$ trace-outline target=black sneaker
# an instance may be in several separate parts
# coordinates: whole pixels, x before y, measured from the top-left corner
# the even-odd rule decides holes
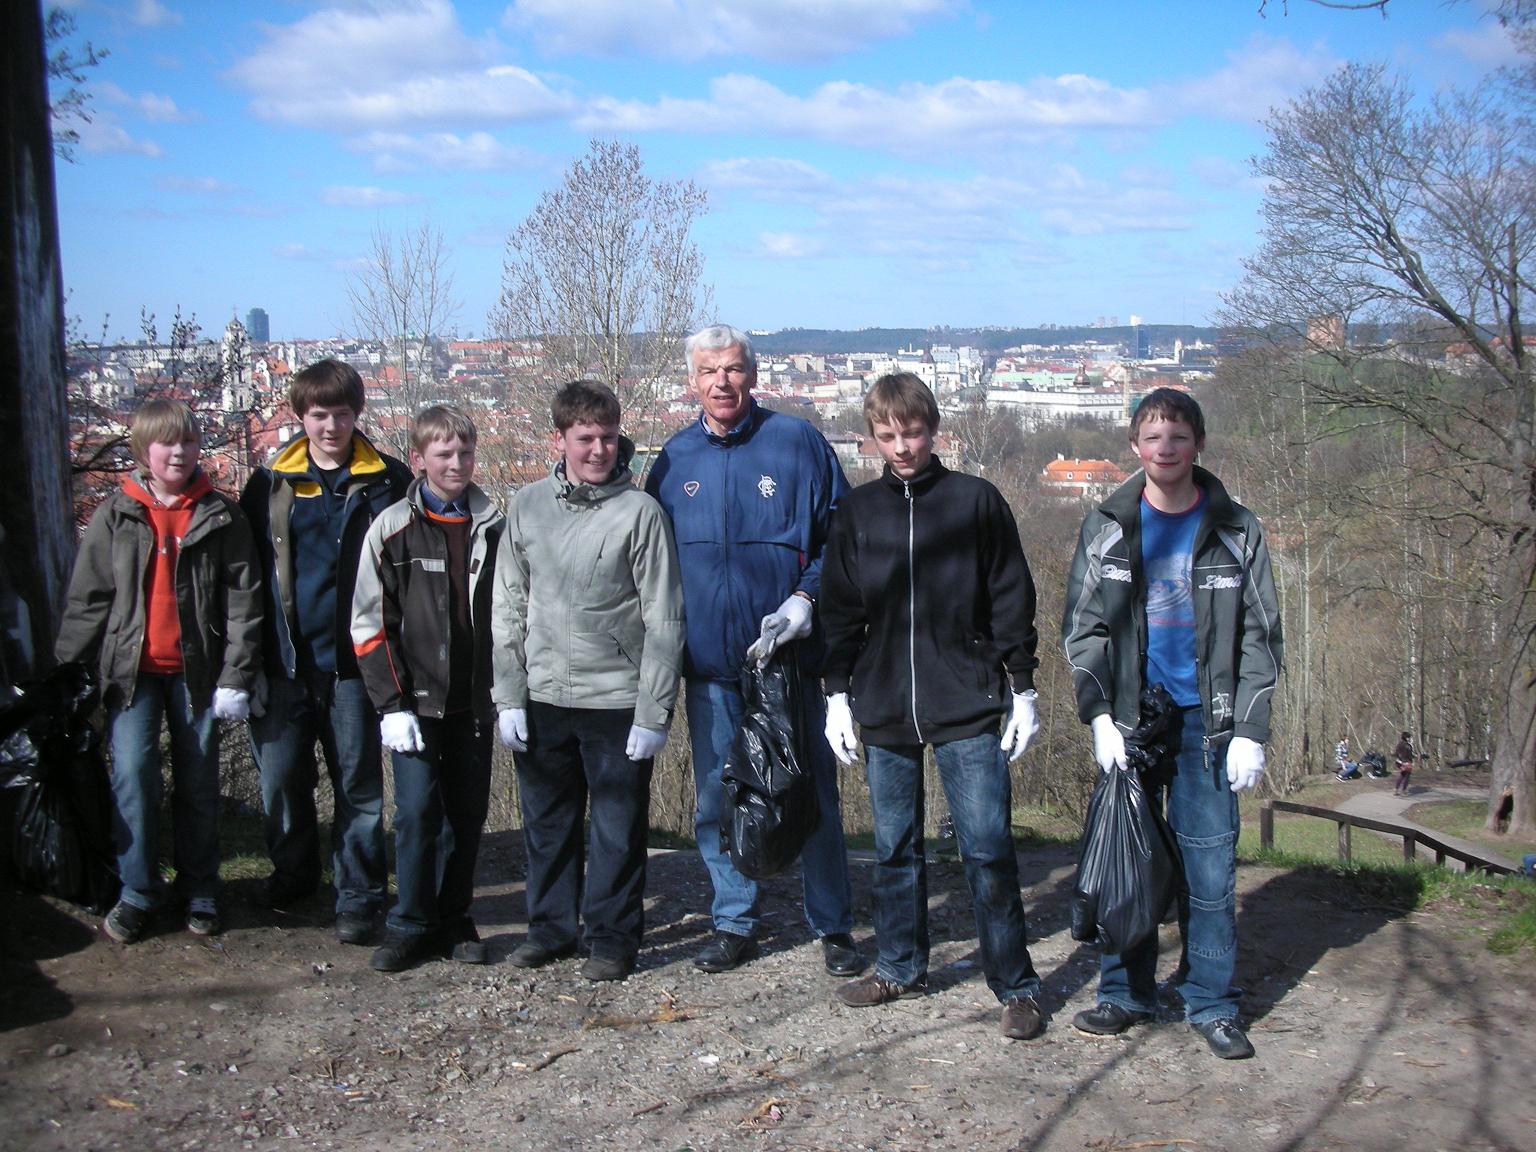
[[[1000,1028],[1003,1036],[1016,1040],[1031,1040],[1042,1034],[1046,1027],[1044,1014],[1035,998],[1031,996],[1009,998],[1003,1005]]]
[[[609,957],[594,955],[586,960],[580,970],[582,976],[592,982],[622,981],[630,975],[634,967],[634,961],[627,958]]]
[[[1224,1017],[1201,1023],[1192,1023],[1191,1027],[1205,1038],[1213,1054],[1224,1060],[1236,1060],[1249,1058],[1255,1055],[1255,1049],[1236,1018]]]
[[[195,897],[189,900],[185,923],[187,930],[196,936],[215,936],[221,932],[222,926],[215,899],[208,897]]]
[[[695,967],[708,973],[720,973],[733,970],[749,960],[754,952],[752,937],[721,931],[717,931],[711,941],[694,959]]]
[[[465,916],[459,923],[443,928],[443,935],[449,949],[448,953],[451,959],[459,963],[472,964],[489,964],[489,952],[487,944],[481,940],[472,920]]]
[[[335,917],[335,934],[340,943],[363,946],[373,943],[377,935],[377,918],[373,915],[361,912],[340,912]]]
[[[532,940],[524,940],[508,957],[508,962],[517,967],[530,969],[542,967],[557,960],[572,956],[575,952],[575,944],[571,943],[555,946],[547,946]]]
[[[846,933],[826,934],[821,939],[826,971],[833,976],[844,977],[856,976],[863,971],[867,964],[865,957],[860,953],[852,936]]]
[[[1134,1025],[1151,1019],[1151,1013],[1129,1010],[1110,1002],[1101,1002],[1092,1009],[1077,1013],[1073,1020],[1073,1027],[1079,1031],[1090,1035],[1107,1036],[1119,1035]]]
[[[375,970],[385,972],[399,972],[410,968],[428,959],[434,959],[444,955],[441,942],[435,933],[409,934],[387,931],[383,941],[370,957],[369,966]]]
[[[142,936],[148,924],[150,917],[149,911],[120,900],[109,912],[104,920],[104,929],[109,937],[120,944],[135,944]]]

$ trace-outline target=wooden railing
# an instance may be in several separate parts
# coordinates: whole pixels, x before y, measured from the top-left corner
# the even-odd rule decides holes
[[[1274,811],[1290,812],[1332,820],[1337,824],[1339,860],[1351,860],[1351,832],[1354,827],[1402,838],[1402,853],[1405,861],[1415,861],[1419,844],[1434,852],[1434,863],[1443,866],[1448,858],[1461,862],[1468,871],[1479,871],[1491,874],[1514,874],[1517,870],[1445,843],[1433,835],[1416,828],[1349,814],[1332,809],[1282,800],[1267,800],[1260,810],[1261,847],[1272,848],[1274,839]]]

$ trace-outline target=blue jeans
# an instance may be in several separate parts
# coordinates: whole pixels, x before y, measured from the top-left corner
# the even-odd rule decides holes
[[[528,752],[515,754],[528,864],[526,892],[530,941],[554,951],[577,944],[579,911],[585,942],[593,956],[632,962],[640,948],[643,935],[649,801],[653,761],[632,762],[625,751],[634,710],[597,710],[564,708],[533,701],[528,706]],[[590,845],[583,832],[590,801]]]
[[[425,751],[418,753],[391,752],[394,784],[397,899],[385,922],[389,931],[412,935],[456,928],[469,920],[478,847],[488,811],[491,770],[491,727],[466,714],[441,718],[418,717]]]
[[[997,732],[933,746],[940,777],[950,808],[973,908],[987,984],[999,1001],[1037,995],[1041,984],[1029,957],[1015,850],[1011,835],[1011,781]],[[903,986],[927,977],[930,951],[924,837],[923,749],[920,745],[889,748],[866,745],[865,754],[875,832],[876,864],[873,887],[873,904],[878,953],[876,974]]]
[[[734,681],[688,680],[685,689],[696,797],[696,842],[713,884],[712,916],[717,931],[749,936],[755,933],[759,921],[758,884],[737,872],[720,843],[720,821],[723,805],[721,773],[745,706],[743,697]],[[810,927],[816,937],[852,931],[851,892],[834,756],[823,736],[826,704],[818,684],[811,676],[803,678],[803,714],[809,735],[810,759],[820,810],[818,825],[801,852],[804,909]]]
[[[113,762],[111,782],[114,797],[113,836],[124,902],[148,911],[156,907],[163,896],[159,862],[159,827],[164,785],[160,752],[162,719],[169,731],[172,784],[173,859],[178,899],[213,898],[218,893],[219,849],[219,767],[216,719],[210,704],[196,710],[182,675],[139,674],[131,703],[110,711],[109,722]]]
[[[378,716],[360,678],[339,679],[329,673],[310,673],[293,680],[274,675],[270,681],[265,715],[250,721],[253,756],[258,766],[265,814],[264,835],[277,882],[298,892],[316,887],[322,870],[315,799],[318,776],[315,748],[317,739],[323,752],[332,785],[334,809],[330,846],[338,912],[370,916],[381,910],[386,888],[387,870],[382,817],[383,778]]]
[[[1229,785],[1225,769],[1226,743],[1205,749],[1202,710],[1195,708],[1184,711],[1184,730],[1172,780],[1151,791],[1151,802],[1166,801],[1166,815],[1183,857],[1184,882],[1179,895],[1179,921],[1184,950],[1179,988],[1190,1023],[1204,1023],[1221,1018],[1237,1018],[1240,990],[1233,985],[1236,959],[1235,850],[1239,829],[1238,800]],[[1125,953],[1102,956],[1098,1001],[1149,1014],[1156,1009],[1157,935],[1153,935]]]

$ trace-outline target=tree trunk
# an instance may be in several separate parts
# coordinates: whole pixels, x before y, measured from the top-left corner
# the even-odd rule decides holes
[[[0,60],[9,79],[0,89],[0,130],[3,135],[3,250],[0,254],[0,443],[7,454],[5,480],[0,486],[0,677],[5,687],[51,663],[51,647],[75,549],[74,523],[70,507],[62,288],[41,10],[33,0],[0,6]]]
[[[1505,576],[1505,595],[1501,608],[1500,649],[1506,654],[1501,671],[1501,697],[1492,764],[1492,779],[1486,828],[1498,831],[1497,812],[1505,790],[1512,790],[1513,806],[1507,831],[1513,836],[1528,836],[1536,831],[1536,533],[1528,527],[1512,541]]]

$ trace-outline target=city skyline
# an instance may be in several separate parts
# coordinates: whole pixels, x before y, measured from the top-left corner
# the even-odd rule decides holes
[[[460,333],[481,334],[497,291],[504,238],[594,136],[636,142],[654,179],[693,179],[711,200],[695,231],[720,317],[747,329],[1086,324],[1106,315],[1203,326],[1255,244],[1261,191],[1245,164],[1264,145],[1263,115],[1347,60],[1379,60],[1407,75],[1418,92],[1471,83],[1514,57],[1506,36],[1480,3],[1434,6],[1391,0],[1386,13],[1245,0],[1075,6],[1071,12],[973,0],[851,0],[831,6],[779,0],[710,4],[681,0],[356,3],[270,7],[258,21],[245,6],[193,5],[164,0],[70,0],[79,34],[112,54],[87,77],[94,101],[74,162],[57,165],[67,307],[85,334],[136,339],[141,306],[165,328],[177,306],[210,334],[256,307],[268,312],[273,338],[322,337],[352,329],[345,277],[366,252],[373,227],[439,226],[451,251]]]

